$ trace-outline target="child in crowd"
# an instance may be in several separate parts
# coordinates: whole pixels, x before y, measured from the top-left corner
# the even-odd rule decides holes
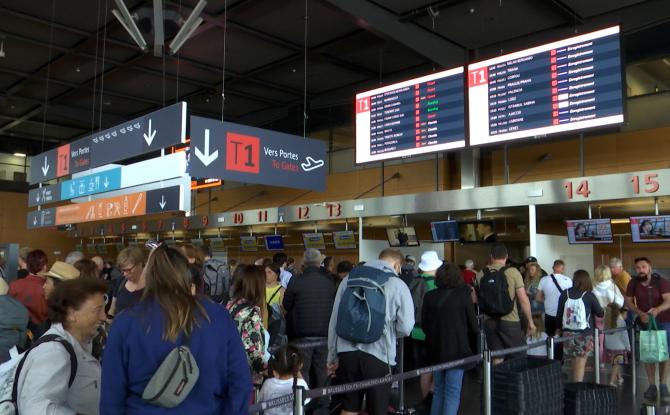
[[[532,316],[533,322],[535,326],[535,330],[527,337],[527,344],[534,343],[540,341],[546,341],[548,337],[545,331],[544,320],[542,314],[533,314]],[[527,351],[528,356],[540,357],[547,358],[547,351],[546,347],[536,347]]]
[[[297,386],[302,387],[306,390],[310,389],[300,373],[303,366],[303,360],[300,349],[290,344],[279,349],[270,362],[269,369],[274,377],[266,379],[261,389],[257,401],[262,402],[293,393],[294,378],[297,378]],[[291,415],[293,412],[292,404],[288,403],[279,407],[268,409],[264,411],[264,415]],[[309,403],[308,399],[305,404]]]
[[[620,373],[620,366],[628,363],[628,355],[631,349],[628,333],[624,330],[616,333],[606,335],[605,340],[606,360],[612,364],[612,369],[610,377],[610,385],[615,386],[619,386],[623,384],[623,378]],[[616,303],[607,304],[605,320],[605,329],[625,328],[626,324],[620,308]]]

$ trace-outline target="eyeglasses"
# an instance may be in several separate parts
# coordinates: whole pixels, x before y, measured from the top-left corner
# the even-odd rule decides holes
[[[136,264],[131,267],[131,268],[121,269],[119,270],[123,273],[121,274],[129,274],[136,268],[138,264]]]

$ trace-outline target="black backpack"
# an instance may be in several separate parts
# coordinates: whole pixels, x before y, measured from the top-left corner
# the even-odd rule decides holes
[[[205,262],[203,276],[205,290],[205,294],[216,303],[225,304],[229,301],[230,281],[230,273],[227,266],[224,262],[214,259],[210,259]]]
[[[415,325],[417,327],[422,327],[422,307],[423,301],[425,294],[429,291],[428,286],[428,281],[433,281],[436,279],[434,277],[430,277],[426,278],[420,275],[414,277],[409,286],[410,291],[412,298],[414,307]]]
[[[273,353],[280,348],[288,343],[286,321],[281,311],[280,304],[275,303],[271,304],[274,298],[279,295],[282,287],[278,286],[276,290],[268,300],[266,306],[268,314],[268,331],[270,338],[270,343],[268,349],[270,353]]]
[[[502,317],[513,311],[514,307],[514,299],[510,298],[509,289],[505,272],[510,267],[503,267],[497,271],[485,267],[483,270],[483,275],[479,282],[478,301],[480,310],[489,317],[498,318]]]

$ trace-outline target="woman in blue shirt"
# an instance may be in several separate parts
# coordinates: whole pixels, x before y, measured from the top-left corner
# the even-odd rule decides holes
[[[122,415],[183,414],[194,415],[227,414],[248,415],[248,400],[252,386],[245,353],[237,330],[226,309],[206,299],[191,295],[191,279],[187,259],[176,249],[161,245],[151,253],[145,269],[146,283],[142,299],[139,303],[116,317],[111,328],[104,355],[102,371],[101,415]],[[184,401],[175,408],[167,409],[153,405],[142,399],[142,394],[149,381],[170,351],[177,346],[187,343],[200,370],[199,380]]]

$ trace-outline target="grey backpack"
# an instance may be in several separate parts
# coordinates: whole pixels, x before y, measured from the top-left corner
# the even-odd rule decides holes
[[[168,354],[150,380],[143,392],[142,398],[149,403],[164,408],[174,408],[183,402],[189,394],[198,380],[199,376],[199,369],[193,355],[187,346],[182,345],[175,348]]]

